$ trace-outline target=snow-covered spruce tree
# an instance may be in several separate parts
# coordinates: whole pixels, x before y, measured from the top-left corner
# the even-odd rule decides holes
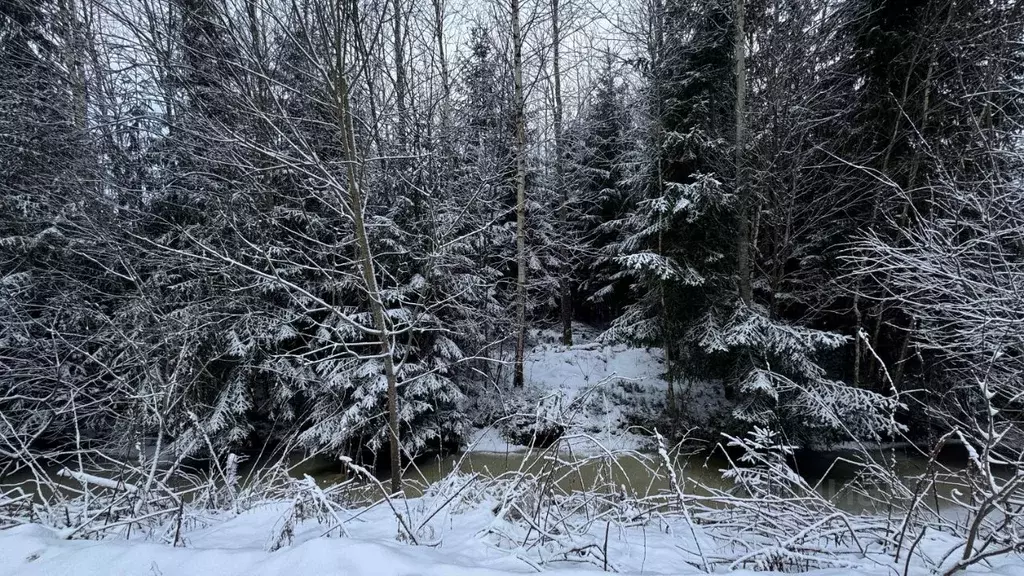
[[[626,180],[630,167],[626,165],[632,143],[627,137],[631,128],[622,76],[609,53],[605,60],[583,113],[568,129],[567,177],[575,186],[568,207],[568,212],[582,243],[573,271],[576,286],[573,307],[580,319],[595,322],[607,322],[620,314],[629,297],[629,280],[624,278],[616,261],[616,248],[624,239],[627,216],[634,207],[633,196]]]
[[[123,279],[105,273],[114,258],[108,251],[117,236],[99,192],[104,189],[98,158],[91,147],[85,80],[77,51],[81,49],[82,30],[74,9],[57,2],[13,1],[0,5],[0,150],[0,411],[5,415],[0,426],[0,460],[22,457],[21,450],[51,443],[58,446],[76,437],[76,428],[87,441],[100,435],[116,414],[107,409],[120,388],[93,355],[109,336],[107,315],[124,289]]]
[[[460,399],[457,412],[448,400],[468,394],[470,403],[489,386],[479,377],[502,378],[501,367],[486,359],[508,352],[512,327],[511,305],[514,295],[510,265],[514,251],[511,147],[506,134],[509,127],[507,78],[483,27],[472,28],[469,52],[459,73],[449,78],[442,74],[440,83],[451,82],[453,90],[411,91],[411,106],[436,112],[436,126],[413,127],[411,144],[420,146],[420,157],[427,160],[416,164],[403,211],[390,217],[396,225],[381,229],[389,244],[381,252],[407,287],[396,289],[416,327],[400,339],[424,372],[426,379],[446,382],[442,396],[449,399],[427,412],[440,420],[445,413],[452,418],[450,430],[442,436],[446,443],[459,436],[465,407]],[[416,194],[424,194],[418,225],[409,224],[408,218],[415,217]],[[428,433],[432,426],[427,423],[416,427]],[[419,237],[412,237],[412,230],[420,227]],[[435,448],[441,437],[428,441]],[[441,94],[441,101],[431,100]]]
[[[776,2],[767,5],[767,9],[750,9],[750,37],[757,48],[749,53],[749,87],[745,165],[754,208],[752,213],[757,225],[752,238],[753,262],[753,287],[762,303],[774,314],[790,323],[846,332],[843,307],[851,303],[835,281],[840,267],[835,250],[845,242],[861,197],[843,187],[856,169],[836,159],[842,155],[835,150],[848,136],[845,122],[855,91],[856,79],[844,71],[849,45],[841,33],[850,14],[848,5],[820,19],[822,3],[808,1],[799,5]],[[825,362],[836,374],[856,385],[860,382],[848,369],[856,343],[826,357]]]
[[[563,196],[554,185],[554,179],[547,175],[533,171],[528,174],[527,185],[531,192],[527,202],[527,217],[526,240],[528,275],[526,308],[529,319],[539,319],[551,321],[561,320],[561,278],[565,273],[567,262],[579,244],[577,235],[571,227],[563,227],[561,206],[563,201]]]
[[[479,343],[451,331],[459,314],[472,317],[454,304],[468,285],[455,285],[467,277],[439,277],[438,266],[451,266],[452,245],[463,250],[465,230],[438,205],[425,205],[424,183],[432,177],[413,170],[392,171],[398,142],[389,139],[388,121],[394,106],[377,75],[353,74],[339,62],[365,62],[380,56],[381,45],[362,42],[365,27],[386,17],[378,12],[356,14],[356,4],[345,4],[344,19],[324,28],[320,19],[331,14],[329,3],[311,4],[308,11],[292,10],[265,35],[281,42],[268,62],[247,62],[238,68],[252,80],[239,85],[235,93],[241,123],[210,121],[206,143],[229,142],[234,151],[224,165],[239,172],[234,198],[253,209],[240,219],[226,203],[217,215],[231,226],[225,243],[190,236],[193,259],[215,261],[249,279],[253,291],[272,302],[271,329],[259,336],[265,341],[257,367],[267,384],[254,405],[265,414],[279,414],[300,428],[307,446],[356,451],[392,447],[392,469],[400,467],[389,421],[394,415],[404,452],[412,455],[460,440],[461,416],[454,410],[461,397],[454,366],[466,355],[461,346]],[[238,23],[228,27],[235,50],[245,51],[250,43]],[[415,126],[405,128],[406,147],[421,145],[425,136]],[[416,104],[416,92],[407,92],[406,104]],[[467,208],[453,203],[451,215]],[[457,265],[471,268],[455,254]],[[271,84],[259,90],[261,80]]]
[[[760,222],[755,209],[764,199],[757,197],[759,172],[753,172],[745,124],[749,111],[743,97],[748,85],[736,67],[747,72],[746,45],[750,30],[737,29],[742,3],[724,2],[697,9],[669,3],[664,11],[660,66],[652,66],[647,81],[655,97],[651,124],[659,163],[637,178],[652,190],[631,217],[632,235],[621,247],[620,263],[640,279],[638,299],[614,324],[610,334],[665,346],[671,374],[692,376],[722,382],[733,405],[733,428],[767,424],[782,430],[796,444],[813,443],[828,431],[873,437],[879,433],[890,403],[882,396],[850,388],[826,373],[819,363],[827,353],[845,344],[844,337],[787,322],[777,312],[775,294],[763,277],[763,266],[750,267]],[[668,410],[675,411],[673,391],[670,385]],[[732,93],[732,101],[720,97]]]
[[[752,371],[746,378],[755,383],[766,367],[781,379],[767,397],[749,396],[755,406],[779,406],[777,412],[789,413],[789,432],[800,431],[803,437],[790,437],[796,443],[828,439],[827,431],[870,438],[891,432],[887,418],[896,407],[889,387],[876,392],[862,391],[841,362],[851,348],[833,333],[808,329],[835,326],[820,315],[822,308],[835,301],[839,292],[829,280],[828,264],[816,252],[839,232],[855,200],[829,192],[831,171],[817,170],[818,166],[835,164],[834,158],[816,143],[833,141],[839,131],[835,123],[843,114],[850,95],[841,75],[830,68],[838,48],[832,40],[843,23],[844,11],[819,20],[822,6],[809,3],[797,5],[778,3],[765,10],[752,9],[748,17],[750,46],[757,46],[748,56],[749,83],[745,145],[741,162],[750,203],[752,265],[751,313],[739,324],[735,324],[732,338],[744,341],[750,336],[742,334],[753,329],[762,342],[751,354]],[[773,398],[783,390],[789,390],[793,404]],[[851,388],[839,379],[853,380]]]
[[[466,255],[474,264],[486,286],[480,293],[489,320],[482,327],[485,340],[499,344],[493,353],[508,352],[512,327],[511,303],[514,297],[512,264],[515,248],[513,176],[514,168],[511,144],[506,136],[512,131],[510,106],[511,90],[509,79],[511,75],[496,52],[491,38],[483,26],[473,26],[471,30],[469,46],[458,82],[461,96],[454,104],[459,120],[452,129],[457,131],[455,156],[460,160],[456,163],[452,209],[461,203],[466,211],[464,217],[450,210],[468,251]],[[489,373],[499,366],[483,367]]]
[[[759,156],[757,145],[768,144],[765,130],[755,134],[760,139],[751,141],[750,121],[753,109],[761,120],[780,115],[766,112],[779,97],[768,89],[777,73],[762,63],[780,57],[777,51],[809,40],[795,35],[808,30],[795,23],[815,16],[814,7],[778,6],[761,14],[752,10],[752,15],[783,20],[787,26],[770,26],[770,33],[758,33],[765,20],[748,19],[744,1],[733,3],[732,23],[734,84],[732,188],[736,191],[738,297],[730,317],[716,334],[713,317],[708,316],[707,329],[700,330],[702,352],[710,352],[711,363],[726,361],[724,374],[728,385],[727,391],[737,395],[733,415],[738,421],[776,428],[796,445],[819,444],[834,438],[863,438],[875,440],[893,433],[891,413],[897,408],[897,398],[850,386],[832,376],[822,367],[836,349],[844,345],[847,338],[834,333],[809,328],[784,317],[779,306],[779,267],[774,279],[765,272],[772,269],[761,265],[757,242],[766,220],[758,208],[764,204],[776,209],[786,206],[779,198],[763,197],[773,187],[760,180],[770,175],[774,154],[769,145]],[[807,77],[814,78],[828,57],[806,64]],[[746,80],[751,70],[762,74]],[[749,47],[757,48],[748,56]],[[810,210],[810,218],[819,215]]]
[[[712,94],[730,93],[731,56],[728,3],[708,5],[705,11],[694,12],[681,3],[651,4],[652,38],[646,39],[647,52],[644,56],[644,116],[639,124],[644,130],[643,147],[635,151],[636,159],[625,183],[635,188],[636,206],[626,223],[623,240],[615,247],[618,263],[634,280],[635,299],[615,321],[606,336],[663,347],[670,364],[668,402],[669,418],[675,417],[674,378],[684,365],[690,369],[692,362],[680,355],[695,339],[686,333],[709,315],[721,315],[714,300],[731,289],[728,261],[727,208],[728,147],[725,132],[729,125],[730,105],[726,99],[708,97]]]
[[[255,189],[242,189],[242,173],[235,158],[242,152],[229,142],[213,142],[209,137],[217,126],[230,126],[239,131],[247,129],[239,108],[237,71],[244,58],[223,25],[228,16],[218,3],[205,0],[175,0],[164,15],[148,14],[142,24],[165,35],[172,50],[149,55],[164,69],[156,82],[167,99],[162,104],[163,135],[150,143],[142,160],[147,164],[136,237],[146,254],[137,265],[139,289],[117,315],[132,337],[124,353],[151,359],[134,366],[125,376],[137,384],[138,414],[119,435],[131,442],[155,438],[177,455],[203,453],[246,442],[252,426],[249,418],[251,373],[259,349],[255,341],[268,332],[267,305],[259,292],[237,290],[253,281],[221,262],[191,256],[197,242],[213,245],[222,252],[236,253],[239,245],[232,233],[233,223],[253,221],[247,217],[262,206],[252,200]]]

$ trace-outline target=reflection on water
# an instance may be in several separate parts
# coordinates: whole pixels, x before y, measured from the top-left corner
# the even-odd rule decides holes
[[[431,459],[408,466],[404,474],[406,495],[417,496],[426,487],[456,470],[463,473],[476,473],[492,479],[511,472],[525,472],[540,475],[563,491],[600,489],[640,497],[673,490],[664,460],[656,454],[631,453],[608,457],[582,457],[559,453],[559,465],[552,465],[553,454],[519,452],[497,453],[476,452]],[[912,447],[866,451],[801,452],[789,462],[816,492],[842,509],[856,513],[869,513],[882,508],[887,495],[901,488],[907,495],[928,484],[918,482],[918,478],[929,472],[927,455]],[[722,472],[731,466],[729,457],[720,450],[709,453],[681,455],[672,458],[677,477],[688,495],[709,496],[714,492],[740,493],[733,482],[722,477]],[[956,486],[949,481],[966,467],[966,451],[953,447],[943,451],[935,468],[947,471],[946,481],[940,478],[926,494],[928,505],[941,509],[949,507],[951,494]],[[322,486],[329,486],[349,479],[341,463],[324,457],[315,457],[297,463],[290,472],[298,478],[307,473]],[[865,482],[864,464],[870,461],[900,478],[903,486]]]

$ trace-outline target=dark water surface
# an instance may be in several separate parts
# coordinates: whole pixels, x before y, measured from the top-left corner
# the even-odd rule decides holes
[[[585,457],[562,452],[557,455],[559,462],[553,464],[554,453],[548,451],[530,452],[501,453],[477,452],[431,458],[408,466],[404,474],[406,495],[417,496],[428,486],[456,470],[492,478],[519,471],[540,474],[564,491],[603,489],[638,497],[674,490],[664,459],[657,454],[631,453],[607,457]],[[864,462],[868,456],[884,468],[894,470],[911,492],[918,486],[917,477],[930,472],[926,455],[912,447],[873,448],[863,452],[849,450],[825,452],[800,452],[789,463],[820,494],[842,509],[856,513],[877,511],[878,501],[894,489],[890,485],[875,485],[855,491],[850,485],[864,469],[858,462]],[[721,476],[735,458],[720,451],[701,454],[677,455],[672,458],[678,481],[688,495],[710,496],[712,492],[735,490],[735,484]],[[306,457],[292,456],[287,474],[297,478],[309,475],[323,488],[353,479],[353,474],[337,459],[324,456]],[[955,487],[955,475],[966,467],[966,451],[953,446],[943,451],[937,463],[952,475],[936,483],[925,499],[929,505],[940,509],[950,506],[948,500]],[[25,491],[47,493],[51,489],[36,484],[31,473],[23,468],[0,479],[0,485],[5,491],[19,484]],[[254,475],[266,472],[267,463],[254,459],[242,464],[239,470],[240,481],[244,483]],[[71,488],[80,486],[75,479],[58,478],[59,484]],[[205,476],[210,471],[208,465],[193,469],[197,477]],[[54,464],[45,469],[53,477],[61,466]],[[118,473],[107,470],[96,475],[116,478]],[[359,484],[370,484],[364,479],[355,479]]]

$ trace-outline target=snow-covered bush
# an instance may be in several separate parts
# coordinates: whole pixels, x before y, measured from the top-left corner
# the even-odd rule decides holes
[[[877,441],[896,433],[891,415],[899,407],[897,399],[853,386],[829,377],[819,362],[822,357],[846,343],[846,338],[836,334],[788,324],[771,318],[766,310],[757,306],[737,305],[727,324],[717,331],[711,321],[700,328],[700,344],[707,354],[718,357],[715,362],[733,362],[729,380],[732,392],[738,400],[733,413],[737,419],[759,426],[775,426],[784,430],[790,441],[813,445],[834,438],[853,438]]]
[[[531,446],[539,448],[546,448],[559,440],[566,430],[565,417],[563,412],[562,397],[558,394],[550,394],[531,401],[529,396],[518,396],[508,405],[509,414],[498,422],[501,435],[511,444],[519,446]]]

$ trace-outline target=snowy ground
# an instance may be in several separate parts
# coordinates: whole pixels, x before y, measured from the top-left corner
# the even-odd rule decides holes
[[[105,540],[61,540],[49,530],[37,525],[23,525],[0,532],[0,576],[104,576],[127,575],[198,576],[328,576],[478,576],[531,573],[539,570],[558,576],[584,575],[603,571],[605,566],[554,548],[518,549],[496,534],[510,528],[496,519],[489,506],[479,505],[433,517],[419,531],[419,546],[396,539],[397,525],[387,506],[351,511],[344,520],[346,536],[339,536],[336,529],[326,536],[327,527],[313,518],[296,525],[292,543],[269,552],[292,508],[287,503],[268,504],[229,518],[209,518],[209,524],[186,532],[184,548],[143,541]],[[608,539],[609,570],[636,575],[684,575],[701,573],[690,533],[678,524],[652,524],[642,527],[612,527]],[[867,555],[852,566],[810,570],[812,576],[864,575],[875,576],[902,574],[902,563],[894,564],[885,555]],[[1024,574],[1024,561],[1003,557],[992,567],[972,568],[968,573],[1013,576]],[[430,501],[415,500],[401,506],[411,524],[419,525],[433,509]],[[936,558],[950,545],[942,540],[926,539],[922,545],[931,547]],[[698,534],[709,557],[723,551]],[[933,572],[915,563],[908,574],[922,576]],[[603,546],[604,525],[598,525],[594,545]],[[747,568],[730,572],[738,576],[756,574]],[[726,572],[728,567],[721,564],[714,572]]]
[[[514,397],[500,399],[504,403],[529,412],[541,404],[541,416],[566,424],[567,447],[571,446],[574,452],[586,454],[606,450],[634,450],[652,447],[651,430],[641,430],[632,425],[628,413],[659,413],[667,388],[662,350],[655,348],[640,348],[600,341],[596,330],[586,325],[574,324],[575,345],[567,347],[559,343],[560,335],[550,330],[537,330],[531,335],[535,345],[527,354],[524,367],[525,385],[524,390],[508,392]],[[675,389],[684,418],[697,427],[706,424],[725,409],[725,401],[715,386],[692,386],[687,382],[678,382]],[[502,435],[500,422],[497,426],[476,429],[468,440],[467,450],[475,452],[511,452],[525,450],[524,446],[509,443]]]
[[[465,544],[431,547],[413,547],[381,539],[314,538],[275,552],[266,552],[254,540],[216,543],[221,538],[211,538],[208,543],[195,538],[191,548],[177,548],[147,543],[69,541],[55,540],[43,527],[23,526],[0,533],[0,555],[6,560],[0,567],[0,574],[14,576],[44,575],[91,576],[139,575],[187,576],[206,575],[229,576],[325,575],[364,576],[479,576],[536,572],[531,567],[502,556],[487,557]],[[669,563],[658,566],[652,561],[646,570],[640,569],[637,574],[688,574],[696,571],[683,565]],[[546,573],[563,576],[593,573],[596,568],[555,568]],[[850,574],[841,570],[825,570],[817,572],[820,576]],[[246,528],[254,528],[259,519],[246,518]],[[225,526],[234,537],[239,535],[235,526]]]

